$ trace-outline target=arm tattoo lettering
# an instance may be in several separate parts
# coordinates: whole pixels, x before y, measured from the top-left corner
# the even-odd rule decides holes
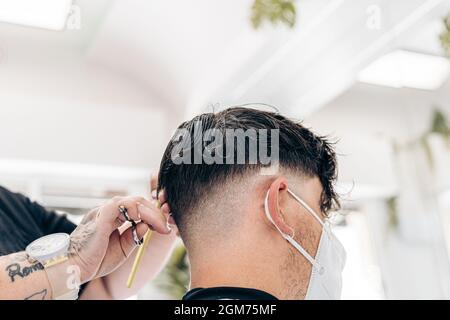
[[[14,282],[17,276],[21,278],[24,278],[28,276],[34,272],[39,271],[44,269],[43,265],[41,263],[37,263],[30,266],[26,266],[22,268],[19,263],[14,263],[8,266],[7,266],[5,270],[7,271],[10,278],[11,282]]]

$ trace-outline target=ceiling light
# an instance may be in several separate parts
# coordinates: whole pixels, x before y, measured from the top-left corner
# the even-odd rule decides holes
[[[402,50],[397,50],[383,56],[372,63],[359,74],[358,79],[361,82],[377,85],[398,88],[406,87],[411,88],[429,90],[435,90],[440,88],[448,78],[450,70],[450,61],[443,57]]]
[[[54,30],[63,30],[72,5],[72,0],[0,0],[0,21],[5,22],[22,25],[42,28]]]

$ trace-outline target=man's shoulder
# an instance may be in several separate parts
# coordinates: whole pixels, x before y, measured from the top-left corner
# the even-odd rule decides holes
[[[28,198],[22,194],[17,192],[14,192],[0,185],[0,201],[1,199],[4,205],[10,202],[14,202],[15,203],[19,202],[23,204],[25,204],[28,200]]]

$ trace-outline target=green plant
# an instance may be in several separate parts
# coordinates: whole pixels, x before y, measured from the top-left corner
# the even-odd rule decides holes
[[[444,113],[440,110],[436,109],[433,116],[432,125],[429,132],[432,133],[441,135],[446,141],[448,143],[450,143],[450,128],[448,121]],[[449,145],[449,149],[450,148],[450,144]]]
[[[267,21],[275,25],[275,24],[282,23],[290,27],[294,27],[296,22],[297,13],[296,11],[295,0],[255,0],[255,1],[252,7],[252,13],[251,20],[253,25],[255,29],[259,28],[263,23],[265,21]]]
[[[426,154],[431,168],[435,167],[434,166],[434,161],[431,147],[429,144],[429,138],[431,134],[436,134],[440,136],[444,139],[446,143],[448,148],[450,149],[450,127],[447,119],[444,113],[435,107],[433,114],[430,128],[424,133],[420,139],[422,145]]]
[[[175,299],[181,299],[187,290],[189,283],[189,267],[186,250],[184,246],[178,246],[174,251],[168,263],[165,268],[156,280],[156,285],[171,297]]]
[[[429,142],[430,135],[438,135],[445,140],[448,148],[450,151],[450,126],[445,114],[436,107],[435,107],[429,129],[424,132],[420,137],[405,144],[400,144],[394,140],[391,141],[394,153],[398,156],[399,150],[416,147],[419,144],[423,149],[428,160],[429,165],[432,171],[434,168],[434,160],[431,146]],[[386,199],[388,215],[388,221],[387,223],[390,230],[394,230],[399,226],[398,207],[398,198],[396,196]]]
[[[396,154],[402,149],[412,148],[418,145],[422,147],[425,154],[427,158],[429,165],[432,170],[434,169],[434,159],[432,149],[429,140],[432,135],[437,135],[444,139],[448,149],[450,150],[450,129],[449,122],[444,113],[436,107],[433,112],[431,123],[430,127],[417,138],[403,144],[399,144],[396,140],[392,140],[393,149]]]
[[[447,55],[450,59],[450,13],[443,21],[445,28],[444,32],[440,35],[440,38],[442,46],[446,52]]]
[[[386,201],[388,217],[388,226],[390,230],[394,230],[398,227],[399,223],[398,212],[398,198],[396,197],[391,197],[386,200]]]

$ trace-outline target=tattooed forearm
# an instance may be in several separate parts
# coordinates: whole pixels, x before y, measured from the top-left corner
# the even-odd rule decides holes
[[[40,263],[29,258],[25,252],[19,252],[8,255],[0,256],[0,300],[10,300],[27,299],[25,300],[43,299],[47,299],[51,298],[51,287],[43,265]]]
[[[24,300],[45,300],[45,299],[47,295],[47,289],[44,289],[31,295],[25,298]]]
[[[22,268],[20,264],[16,263],[15,263],[8,265],[5,270],[7,271],[10,278],[11,282],[15,281],[16,277],[24,278],[26,277],[34,272],[39,271],[44,269],[43,265],[41,263],[37,263],[30,266],[26,266]]]

